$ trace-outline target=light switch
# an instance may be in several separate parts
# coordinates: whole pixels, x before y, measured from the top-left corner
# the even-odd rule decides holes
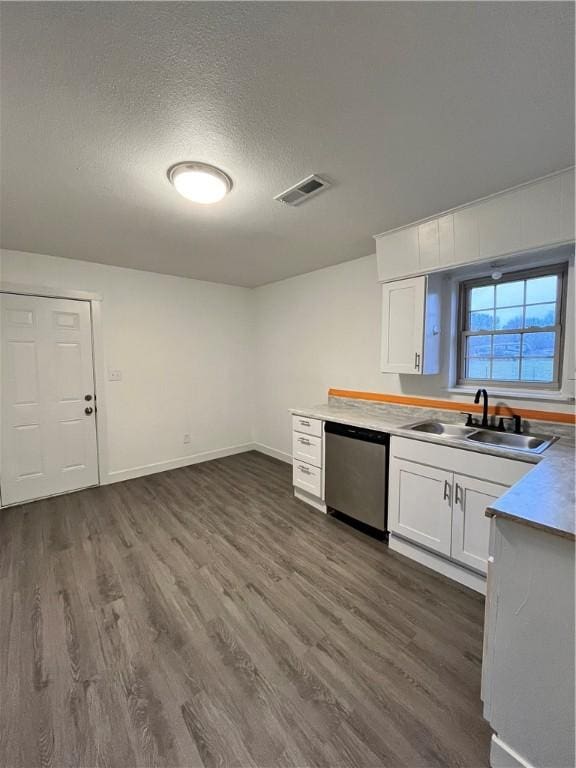
[[[112,382],[113,381],[121,381],[122,379],[122,371],[119,369],[109,369],[108,372],[108,380]]]

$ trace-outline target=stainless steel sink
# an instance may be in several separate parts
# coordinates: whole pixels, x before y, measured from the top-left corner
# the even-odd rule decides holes
[[[476,428],[472,428],[460,425],[450,424],[434,421],[426,421],[407,427],[411,430],[448,438],[464,438],[474,432]]]
[[[426,421],[407,426],[406,429],[448,439],[463,439],[490,446],[528,453],[539,454],[548,448],[557,438],[550,435],[530,435],[501,432],[454,424],[449,424],[436,421]]]
[[[484,430],[478,430],[466,436],[467,440],[487,445],[532,453],[541,453],[556,439],[554,436],[544,435],[532,435],[516,434]]]

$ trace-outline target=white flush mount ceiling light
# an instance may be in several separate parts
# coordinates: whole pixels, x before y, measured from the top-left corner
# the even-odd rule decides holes
[[[211,204],[219,201],[232,189],[232,180],[226,173],[214,166],[198,162],[181,162],[170,167],[167,172],[168,178],[180,194],[191,201],[202,204]]]

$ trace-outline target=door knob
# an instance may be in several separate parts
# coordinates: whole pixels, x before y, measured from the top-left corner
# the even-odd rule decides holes
[[[93,413],[93,408],[91,407],[86,407],[85,410],[85,414],[89,415]]]

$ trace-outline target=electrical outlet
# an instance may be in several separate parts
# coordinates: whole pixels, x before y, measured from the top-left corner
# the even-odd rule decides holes
[[[108,372],[108,380],[111,381],[121,381],[122,379],[122,371],[118,369],[109,369]]]
[[[183,443],[186,444],[190,444],[191,440],[191,437],[189,433],[185,433],[183,437]]]

